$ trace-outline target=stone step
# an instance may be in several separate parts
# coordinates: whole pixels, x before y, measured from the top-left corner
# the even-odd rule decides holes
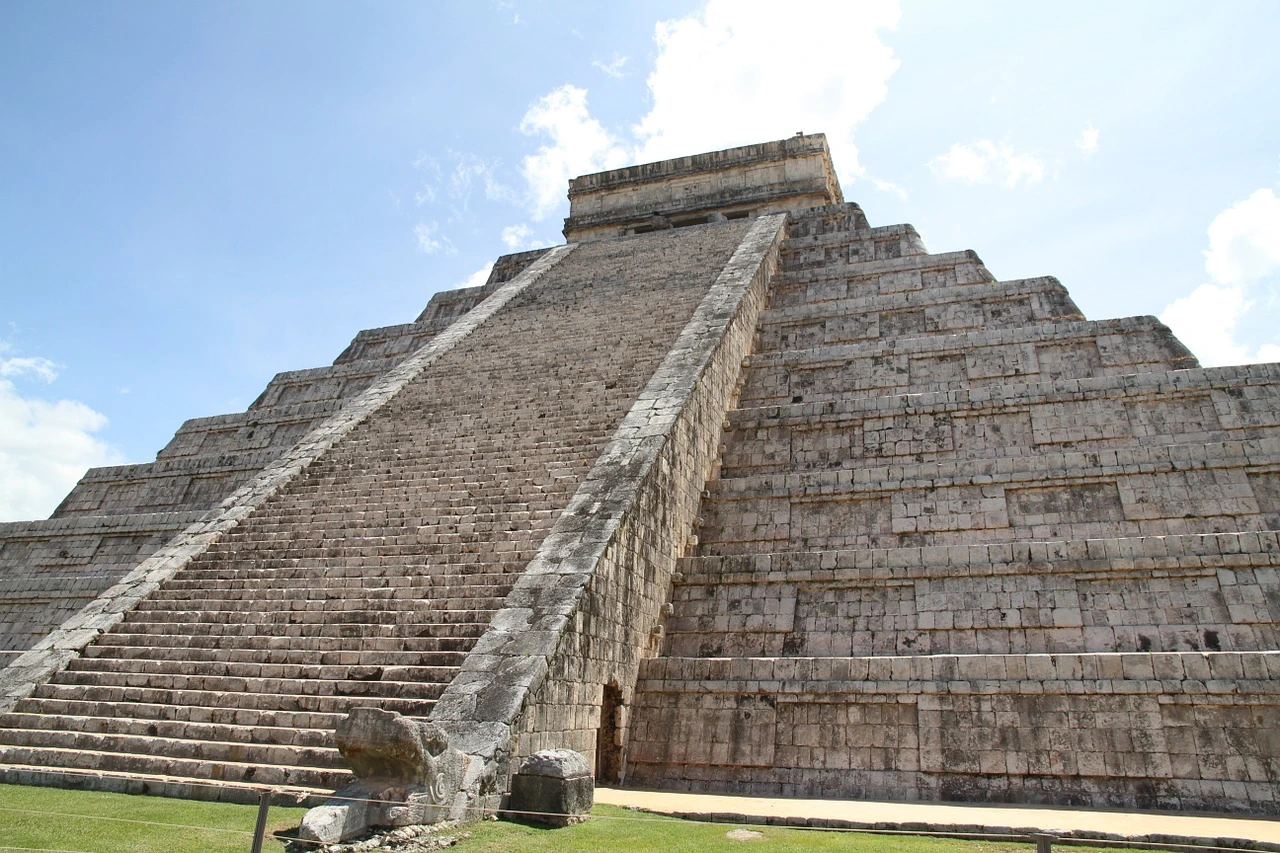
[[[158,635],[172,635],[189,638],[193,644],[204,637],[221,643],[244,638],[256,643],[264,639],[291,644],[307,640],[340,642],[346,646],[361,645],[380,639],[397,643],[450,640],[459,637],[477,637],[489,627],[488,617],[483,616],[469,621],[393,624],[358,623],[328,624],[324,622],[280,623],[268,626],[235,622],[216,623],[123,621],[112,628],[112,633],[118,637],[130,637],[135,642],[148,643],[148,638]],[[263,632],[263,627],[271,627],[271,632]]]
[[[1013,382],[1022,383],[1134,373],[1147,373],[1198,367],[1193,356],[1152,316],[1116,320],[1056,323],[1024,328],[960,332],[956,334],[832,346],[751,356],[738,406],[745,408],[894,394],[942,392],[962,387],[978,388]]]
[[[296,731],[313,731],[331,734],[347,711],[328,712],[207,706],[175,705],[157,703],[46,698],[28,698],[18,701],[13,711],[29,721],[25,727],[58,727],[54,724],[38,722],[47,718],[70,717],[100,720],[132,720],[153,724],[183,723],[242,728],[256,732],[253,737],[273,737],[288,738]]]
[[[1249,651],[1278,648],[1280,632],[1280,534],[1270,532],[858,550],[786,552],[746,556],[682,558],[672,597],[673,613],[665,623],[664,654],[684,657],[894,655],[1218,650]]]
[[[176,646],[103,644],[99,641],[83,650],[81,659],[103,659],[141,661],[221,662],[226,664],[351,666],[362,665],[385,667],[419,666],[440,667],[455,667],[460,665],[466,656],[466,649],[422,651],[391,650],[381,651],[364,648],[324,651],[309,649],[213,647],[209,648],[194,648],[187,644]],[[475,639],[458,640],[458,645],[471,645]]]
[[[321,655],[321,662],[328,662],[328,655],[369,654],[379,655],[398,654],[413,655],[466,653],[486,628],[487,624],[473,623],[465,626],[452,625],[453,633],[434,637],[365,636],[361,637],[263,634],[163,634],[140,631],[102,634],[83,651],[85,656],[124,656],[138,652],[143,658],[151,654],[181,654],[184,649],[196,654],[226,655],[227,660],[273,660],[280,656],[308,656]]]
[[[378,601],[392,602],[396,606],[407,606],[403,602],[414,602],[419,606],[439,606],[448,609],[459,609],[472,602],[502,601],[512,582],[460,585],[432,584],[429,578],[421,578],[416,582],[378,587],[360,586],[353,582],[348,585],[326,582],[303,591],[283,583],[242,584],[234,585],[230,582],[210,582],[208,588],[192,587],[166,589],[162,595],[149,599],[145,609],[187,609],[196,601],[205,609],[242,609],[245,602],[260,601],[279,592],[288,592],[291,607],[308,607],[312,604],[330,603],[337,609],[354,609]]]
[[[226,761],[288,767],[328,768],[346,772],[347,766],[332,742],[331,732],[328,744],[286,743],[215,740],[147,733],[144,729],[153,728],[159,733],[162,724],[145,724],[142,734],[129,731],[129,721],[87,721],[83,718],[64,718],[67,728],[42,727],[38,728],[7,727],[0,730],[0,744],[11,748],[20,747],[71,749],[99,752],[148,754],[165,758],[219,762]],[[175,724],[168,727],[173,730],[190,724]],[[194,726],[189,731],[197,731],[200,727]]]
[[[292,591],[297,599],[322,601],[347,599],[360,594],[368,599],[408,596],[422,598],[437,596],[472,599],[500,595],[511,585],[513,577],[498,577],[482,582],[441,582],[426,574],[415,577],[370,578],[370,584],[361,584],[357,577],[313,577],[317,582],[309,588],[299,588],[298,584],[309,579],[305,576],[280,579],[268,578],[233,580],[208,580],[175,587],[168,583],[159,598],[164,601],[187,601],[207,596],[235,599],[245,594],[263,595],[278,590]]]
[[[156,775],[181,779],[302,788],[335,790],[351,778],[348,771],[331,768],[294,767],[267,765],[251,762],[215,761],[166,757],[149,753],[122,753],[66,748],[17,746],[0,746],[0,763],[7,765],[27,765],[47,769],[68,769],[106,773],[126,773]]]
[[[123,794],[165,797],[255,805],[259,803],[261,792],[270,790],[269,800],[272,806],[295,807],[314,807],[322,804],[332,792],[330,788],[287,785],[273,785],[267,790],[259,783],[234,781],[225,779],[214,782],[177,778],[162,774],[118,771],[107,772],[71,768],[53,769],[46,766],[10,762],[0,766],[0,784],[40,785],[79,790],[89,790]]]
[[[1246,367],[1184,370],[1023,383],[919,394],[870,397],[741,409],[728,413],[721,476],[727,478],[760,473],[940,459],[1018,456],[1062,449],[1087,449],[1270,438],[1280,426],[1280,365],[1251,365]]]
[[[378,707],[399,712],[407,716],[426,717],[443,689],[443,685],[402,685],[414,688],[415,696],[398,690],[402,684],[355,682],[348,685],[355,693],[318,692],[309,694],[280,692],[258,693],[241,689],[233,693],[223,688],[208,689],[104,684],[70,684],[49,682],[37,686],[32,695],[34,699],[55,699],[73,701],[195,706],[210,708],[345,714],[355,707],[375,700]],[[23,704],[14,708],[29,713],[34,707]],[[372,690],[376,687],[387,688],[380,694]]]
[[[282,618],[303,612],[321,612],[340,622],[344,617],[336,614],[378,614],[377,619],[386,619],[388,614],[419,614],[428,611],[493,611],[502,606],[505,594],[493,594],[494,590],[482,590],[491,594],[458,595],[449,590],[409,590],[413,597],[406,596],[403,591],[388,589],[385,595],[369,595],[365,590],[362,597],[335,594],[327,597],[315,595],[272,601],[265,596],[266,590],[242,590],[240,595],[228,595],[224,589],[217,598],[212,595],[154,599],[149,598],[139,602],[134,612],[164,614],[192,612],[191,605],[198,604],[200,613],[218,613],[241,614],[247,619],[272,621],[271,617]]]
[[[367,680],[359,678],[333,679],[307,679],[284,677],[260,677],[177,673],[119,672],[105,667],[94,671],[64,669],[55,674],[49,684],[66,687],[121,688],[125,687],[178,692],[200,691],[265,696],[278,694],[287,696],[302,695],[353,697],[379,697],[385,695],[416,699],[436,699],[455,672],[452,667],[432,674],[438,681],[380,679],[376,668],[370,668],[371,677]],[[362,674],[361,667],[351,667],[350,676]],[[388,672],[388,676],[403,675],[413,678],[413,673]]]
[[[864,296],[762,311],[756,352],[774,352],[864,341],[917,337],[968,330],[1006,328],[1085,319],[1058,280],[1045,277],[985,284],[935,288],[903,294]]]
[[[154,626],[167,633],[170,625],[187,625],[190,634],[212,633],[215,626],[241,627],[247,629],[276,628],[281,631],[302,626],[317,628],[322,635],[358,635],[360,627],[394,627],[403,634],[418,635],[419,631],[432,631],[453,625],[487,623],[496,607],[490,610],[471,608],[448,610],[435,610],[421,616],[415,611],[401,611],[384,608],[354,611],[329,611],[325,609],[265,611],[246,613],[235,611],[189,610],[132,610],[125,621],[135,626]],[[252,629],[249,633],[264,633]]]
[[[441,586],[461,586],[509,583],[510,577],[505,573],[482,569],[460,570],[451,566],[426,563],[420,560],[386,561],[379,563],[366,562],[353,565],[313,565],[292,563],[278,566],[229,566],[197,564],[187,568],[165,583],[164,590],[202,589],[204,584],[230,584],[229,588],[238,588],[234,585],[273,584],[293,585],[296,590],[299,581],[304,583],[321,582],[334,584],[367,582],[371,586],[407,586],[422,581]]]
[[[109,673],[115,676],[134,674],[150,676],[177,676],[256,679],[264,679],[273,684],[278,681],[316,681],[341,683],[347,681],[372,682],[377,681],[444,684],[451,680],[457,669],[456,665],[431,665],[418,662],[410,664],[384,665],[363,661],[353,664],[278,664],[255,662],[206,661],[191,659],[138,659],[134,658],[82,657],[69,662],[64,672],[75,673],[74,683],[89,683],[91,673]],[[169,680],[162,678],[156,680],[163,683]]]

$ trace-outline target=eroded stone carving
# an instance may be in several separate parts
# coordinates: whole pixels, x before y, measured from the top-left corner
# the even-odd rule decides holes
[[[517,819],[557,826],[564,826],[585,821],[592,807],[594,798],[594,779],[590,766],[583,755],[571,749],[552,749],[538,752],[525,759],[512,780],[508,813]]]
[[[356,778],[336,792],[324,805],[311,809],[304,818],[299,833],[304,840],[332,843],[354,837],[373,827],[394,827],[433,823],[449,817],[464,774],[466,758],[460,751],[450,746],[443,730],[434,724],[406,718],[397,713],[374,708],[355,708],[338,725],[334,735],[340,752],[350,764]]]

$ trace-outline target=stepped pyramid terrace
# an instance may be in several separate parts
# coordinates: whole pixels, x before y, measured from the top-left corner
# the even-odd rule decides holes
[[[352,708],[377,707],[436,724],[466,765],[443,807],[499,806],[522,759],[543,748],[577,749],[609,785],[782,796],[1040,803],[1280,815],[1280,364],[1207,369],[1155,318],[1086,319],[1054,277],[1001,281],[974,251],[931,253],[911,225],[874,225],[843,196],[822,135],[798,137],[584,176],[570,183],[564,246],[500,257],[484,287],[438,293],[411,323],[360,332],[330,366],[278,374],[246,412],[188,420],[153,462],[90,470],[49,519],[0,526],[0,780],[255,802],[263,785],[287,794],[324,795],[350,779],[332,733]]]

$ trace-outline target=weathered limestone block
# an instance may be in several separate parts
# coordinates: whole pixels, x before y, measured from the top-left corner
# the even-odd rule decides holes
[[[328,802],[307,812],[301,824],[300,838],[327,844],[349,839],[375,827],[394,827],[433,823],[449,817],[467,762],[461,752],[449,746],[445,733],[436,725],[406,718],[397,713],[373,708],[356,708],[338,725],[335,735],[339,750],[350,764],[357,779],[337,791]]]
[[[560,827],[585,821],[593,805],[594,793],[594,778],[586,759],[582,754],[570,749],[554,749],[537,752],[525,759],[512,780],[509,807],[509,814],[519,819]]]

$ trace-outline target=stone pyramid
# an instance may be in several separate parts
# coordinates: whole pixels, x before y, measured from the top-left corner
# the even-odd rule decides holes
[[[584,176],[571,182],[566,246],[501,258],[485,287],[438,294],[414,323],[361,333],[331,367],[280,374],[246,413],[188,421],[153,463],[90,471],[50,520],[0,525],[1,779],[247,801],[262,785],[301,795],[338,787],[347,774],[331,742],[334,725],[352,707],[375,706],[435,721],[469,760],[455,800],[461,807],[500,803],[514,763],[538,749],[568,746],[593,758],[600,780],[616,784],[776,795],[1035,802],[1280,813],[1280,365],[1206,369],[1153,317],[1086,321],[1056,279],[997,281],[974,252],[930,254],[910,225],[871,228],[857,205],[845,203],[820,134]]]

